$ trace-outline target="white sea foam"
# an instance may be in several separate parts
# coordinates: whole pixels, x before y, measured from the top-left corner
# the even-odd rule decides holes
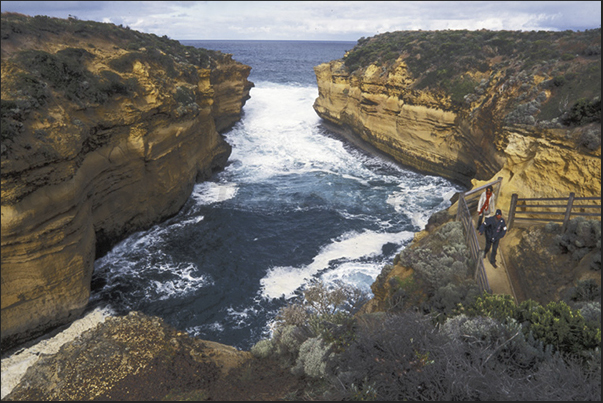
[[[180,297],[189,293],[197,290],[202,287],[213,283],[209,275],[204,275],[196,277],[192,274],[198,272],[197,266],[192,263],[182,263],[180,264],[167,264],[155,265],[148,269],[155,272],[155,275],[163,274],[172,278],[168,280],[158,281],[152,281],[153,289],[146,290],[146,297],[156,299],[163,300],[175,297]]]
[[[370,294],[372,294],[370,287],[382,270],[385,262],[378,261],[376,262],[369,262],[365,263],[361,262],[350,262],[344,263],[332,270],[321,274],[320,279],[326,284],[331,284],[337,282],[341,282],[360,289]]]
[[[28,368],[34,364],[43,355],[49,355],[56,354],[62,345],[75,339],[85,331],[91,329],[101,323],[113,313],[104,309],[96,309],[82,318],[75,321],[67,328],[53,337],[41,341],[31,347],[19,351],[6,358],[1,360],[1,397],[2,399],[12,391],[18,384]]]
[[[255,318],[258,313],[258,309],[254,306],[250,306],[242,309],[238,310],[232,307],[227,308],[227,312],[230,319],[236,323],[235,328],[243,328],[249,325],[249,322]]]
[[[195,199],[200,204],[204,205],[221,202],[234,198],[236,196],[238,189],[237,185],[233,183],[229,183],[223,184],[211,182],[204,182],[195,185],[191,197]]]
[[[295,295],[295,291],[306,283],[313,277],[323,270],[328,269],[331,262],[341,259],[348,262],[358,259],[380,255],[385,244],[392,243],[401,244],[412,238],[413,232],[404,231],[397,233],[379,233],[372,231],[366,231],[362,233],[350,232],[322,248],[320,252],[309,265],[298,267],[272,267],[261,281],[264,298],[281,298],[290,299]],[[379,273],[373,272],[375,276]]]
[[[176,226],[181,227],[189,225],[193,225],[197,224],[203,220],[205,218],[202,216],[196,216],[189,219],[173,224],[174,225],[169,227],[171,227]]]
[[[214,322],[214,323],[198,325],[198,326],[189,327],[186,329],[187,333],[188,333],[194,337],[203,337],[203,334],[207,331],[216,332],[220,333],[224,331],[224,324],[218,322]]]
[[[360,170],[365,174],[370,172],[362,167],[362,161],[356,156],[351,155],[342,142],[332,138],[325,137],[317,130],[320,120],[311,106],[318,95],[315,87],[297,87],[275,84],[268,84],[259,88],[254,88],[252,97],[245,106],[246,116],[245,123],[237,126],[228,135],[229,142],[233,145],[232,160],[236,160],[237,164],[231,165],[227,170],[236,171],[236,177],[249,182],[262,182],[272,177],[290,174],[304,174],[317,171],[342,175],[366,184],[365,176],[352,173]]]

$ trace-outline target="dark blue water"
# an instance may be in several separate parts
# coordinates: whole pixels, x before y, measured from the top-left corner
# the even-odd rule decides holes
[[[341,141],[324,127],[311,106],[318,95],[313,66],[341,57],[355,44],[350,42],[212,41],[183,41],[183,43],[233,54],[234,59],[253,67],[249,79],[256,84],[244,109],[243,119],[224,136],[234,148],[227,167],[208,181],[197,185],[186,204],[177,216],[148,230],[134,234],[96,262],[90,308],[105,305],[118,315],[134,310],[162,317],[169,323],[197,337],[247,349],[269,333],[269,325],[278,309],[294,298],[311,279],[318,278],[328,283],[343,281],[370,292],[370,285],[379,273],[425,224],[430,214],[449,206],[449,199],[459,187],[442,178],[418,174],[375,156],[371,156]]]
[[[251,74],[249,80],[255,83],[261,81],[291,85],[316,86],[316,81],[313,66],[343,57],[346,51],[351,50],[356,43],[352,42],[293,41],[221,41],[217,40],[207,41],[184,40],[180,42],[185,45],[214,50],[232,54],[234,59],[252,67]]]

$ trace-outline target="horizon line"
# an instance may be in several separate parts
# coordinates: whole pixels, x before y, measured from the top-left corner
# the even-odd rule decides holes
[[[284,42],[282,41],[291,42],[327,42],[357,42],[357,40],[343,40],[321,39],[173,39],[179,41],[246,41],[250,42],[255,41],[279,41]]]

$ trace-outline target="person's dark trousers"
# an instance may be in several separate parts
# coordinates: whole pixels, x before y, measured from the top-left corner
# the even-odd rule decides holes
[[[486,238],[485,243],[484,257],[489,252],[491,247],[492,247],[492,251],[490,255],[490,263],[494,265],[496,261],[496,257],[499,241],[499,240],[494,241],[493,243],[490,239]]]
[[[478,215],[478,221],[477,228],[479,231],[479,228],[481,225],[483,221],[484,215],[483,213]]]

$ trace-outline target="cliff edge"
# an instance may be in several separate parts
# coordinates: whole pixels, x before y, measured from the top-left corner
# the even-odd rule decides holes
[[[357,45],[342,58],[315,67],[319,93],[314,105],[317,114],[345,134],[370,144],[403,164],[425,173],[438,175],[470,187],[503,177],[498,205],[506,214],[513,192],[523,197],[567,197],[570,192],[582,197],[600,195],[601,189],[601,59],[600,55],[601,31],[597,29],[582,32],[442,31],[401,31],[360,39]]]
[[[1,178],[2,349],[76,318],[87,304],[94,259],[124,237],[177,213],[189,196],[196,181],[206,179],[215,170],[224,167],[231,148],[218,133],[237,122],[253,84],[247,80],[251,68],[219,52],[183,46],[176,41],[138,32],[119,26],[74,19],[62,20],[42,16],[30,17],[18,14],[2,13],[2,121]]]

